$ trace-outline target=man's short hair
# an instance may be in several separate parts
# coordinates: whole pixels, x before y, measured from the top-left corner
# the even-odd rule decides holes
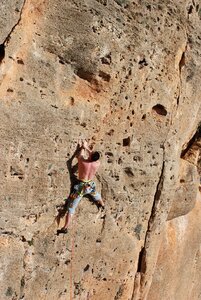
[[[96,151],[92,153],[91,158],[92,161],[97,161],[100,157],[100,153],[97,151]]]

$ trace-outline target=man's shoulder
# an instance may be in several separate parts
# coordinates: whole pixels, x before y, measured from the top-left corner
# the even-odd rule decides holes
[[[83,155],[81,155],[78,157],[78,161],[83,162],[87,162],[87,158],[86,160]]]

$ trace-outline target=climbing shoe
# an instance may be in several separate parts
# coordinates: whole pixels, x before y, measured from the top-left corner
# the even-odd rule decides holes
[[[58,230],[57,231],[57,235],[61,234],[64,233],[62,234],[67,234],[68,231],[67,228],[62,228]]]
[[[100,204],[102,203],[97,203],[98,210],[99,209],[104,210],[105,209],[105,205]]]

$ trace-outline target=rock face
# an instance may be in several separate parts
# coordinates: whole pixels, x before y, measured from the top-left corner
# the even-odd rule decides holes
[[[199,1],[177,1],[81,0],[55,1],[31,0],[18,1],[6,0],[1,4],[0,39],[0,114],[1,118],[0,139],[1,156],[0,161],[1,183],[0,224],[1,234],[0,241],[1,271],[0,281],[1,299],[56,299],[124,300],[143,299],[200,299],[201,251],[201,215],[199,181],[201,166],[200,150],[201,90],[200,80],[201,64],[201,9]],[[86,198],[81,201],[67,236],[56,235],[57,223],[54,219],[70,190],[72,169],[76,162],[73,156],[79,138],[88,138],[102,154],[101,167],[96,179],[97,186],[106,204],[106,211],[101,211]]]

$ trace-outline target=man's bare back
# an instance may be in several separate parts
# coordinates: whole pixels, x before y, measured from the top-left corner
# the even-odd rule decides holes
[[[85,141],[84,141],[81,146],[81,150],[77,157],[78,159],[78,176],[79,180],[92,180],[94,177],[100,165],[99,157],[99,153],[97,151],[96,154],[98,155],[98,159],[96,160],[94,160],[94,156],[93,158],[94,153],[88,146],[87,142]],[[84,153],[85,149],[87,151],[88,157],[86,160],[84,157]]]
[[[98,161],[91,162],[90,160],[86,160],[82,157],[78,157],[78,176],[79,180],[83,181],[84,180],[93,180],[94,177],[100,165],[100,162]]]

